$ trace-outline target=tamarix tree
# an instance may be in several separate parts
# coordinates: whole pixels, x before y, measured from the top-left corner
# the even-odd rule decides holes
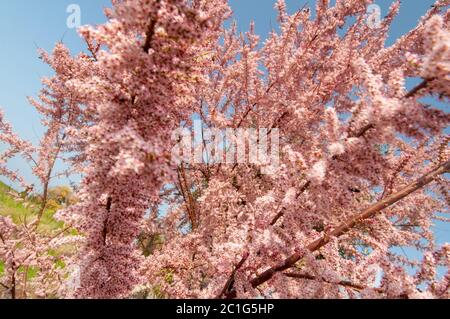
[[[317,0],[314,15],[306,6],[289,16],[283,0],[277,1],[278,25],[262,43],[251,25],[246,34],[238,34],[236,25],[225,26],[232,13],[225,0],[113,0],[106,24],[79,29],[88,51],[73,57],[61,42],[50,55],[42,51],[42,59],[54,69],[54,77],[45,80],[40,101],[30,100],[43,117],[47,132],[37,147],[20,139],[1,116],[0,139],[7,147],[0,160],[0,174],[30,190],[20,174],[9,170],[7,160],[18,155],[28,160],[42,185],[35,220],[19,224],[0,216],[0,259],[6,269],[0,275],[0,295],[7,297],[114,298],[450,298],[450,244],[437,245],[433,228],[437,220],[448,222],[449,137],[445,134],[450,118],[449,114],[429,101],[448,103],[450,95],[450,1],[438,0],[413,30],[386,47],[389,28],[400,8],[400,1],[394,1],[386,17],[375,26],[367,21],[367,8],[373,1]],[[38,229],[48,201],[49,189],[58,159],[66,160],[67,174],[76,173],[83,176],[74,200],[55,215],[65,224],[62,231],[48,235]],[[263,159],[252,160],[252,146],[262,144],[272,139],[269,152],[277,157],[276,164],[268,167]],[[57,261],[51,251],[58,245],[73,245],[73,254]],[[413,247],[423,257],[413,260],[399,252],[398,247]],[[29,285],[21,267],[33,267],[38,274]],[[201,133],[188,140],[176,132],[191,132],[199,124]],[[420,84],[409,90],[405,87],[407,78],[420,78]],[[174,149],[179,149],[184,142],[183,154],[174,160]],[[225,139],[215,139],[224,132]]]

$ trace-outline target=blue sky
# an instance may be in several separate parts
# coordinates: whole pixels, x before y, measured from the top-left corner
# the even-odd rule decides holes
[[[82,24],[98,24],[104,22],[103,8],[110,5],[109,0],[0,0],[0,38],[2,46],[0,50],[0,105],[5,112],[7,118],[22,138],[36,142],[42,133],[42,128],[39,123],[36,113],[27,101],[26,96],[36,96],[41,87],[40,78],[51,75],[51,70],[38,59],[37,46],[50,52],[57,41],[62,40],[71,50],[75,54],[83,49],[83,44],[74,29],[69,29],[66,25],[66,21],[69,14],[65,11],[70,4],[76,4],[80,6]],[[229,0],[240,31],[246,31],[252,19],[256,24],[256,32],[264,39],[276,23],[276,13],[273,8],[275,0]],[[403,0],[400,13],[393,25],[388,44],[415,26],[420,18],[434,2],[434,0]],[[439,242],[450,241],[450,228],[448,224],[438,223],[436,231]],[[286,0],[289,12],[294,12],[308,1],[302,0]],[[14,168],[26,173],[25,177],[30,178],[28,165],[16,159],[12,164]],[[392,0],[378,0],[374,2],[381,7],[383,17],[387,12]],[[310,0],[309,4],[314,7],[315,0]],[[409,81],[408,86],[414,85],[414,81]],[[448,106],[441,106],[448,110]]]

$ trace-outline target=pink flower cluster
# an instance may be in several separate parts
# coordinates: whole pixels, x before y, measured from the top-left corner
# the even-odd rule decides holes
[[[231,14],[226,0],[114,0],[106,24],[80,29],[89,51],[72,58],[62,43],[57,45],[52,55],[43,53],[42,57],[55,71],[55,77],[45,80],[40,102],[31,102],[44,116],[48,130],[37,150],[35,173],[47,187],[56,160],[65,154],[71,172],[82,173],[83,179],[77,193],[78,202],[56,214],[69,226],[76,228],[81,236],[81,251],[69,264],[81,268],[73,296],[80,298],[120,298],[142,289],[147,297],[168,298],[449,298],[449,246],[436,244],[433,225],[437,219],[448,221],[448,201],[449,141],[444,132],[450,121],[449,114],[422,101],[428,95],[449,102],[449,21],[448,0],[438,0],[415,28],[386,48],[385,44],[390,26],[401,6],[396,0],[378,29],[370,28],[365,21],[367,1],[318,1],[314,18],[306,7],[289,16],[284,0],[277,1],[279,27],[262,44],[252,24],[246,34],[238,34],[236,23],[225,29],[224,22]],[[171,163],[172,133],[180,127],[192,128],[193,117],[200,117],[205,128],[279,128],[281,153],[278,174],[266,175],[254,164]],[[0,231],[5,237],[0,256],[10,266],[27,263],[15,255],[14,237],[26,243],[20,256],[45,248],[46,241],[29,242],[21,235],[11,235],[19,229],[9,219],[1,219]],[[10,127],[2,122],[0,140],[12,147],[4,156],[5,160],[19,152],[29,155],[31,146],[13,136]],[[410,260],[394,248],[409,246],[423,253],[422,261]],[[404,86],[408,77],[422,77],[422,82],[410,91]],[[0,160],[0,174],[13,177]],[[438,277],[437,268],[446,266],[447,274]],[[354,24],[346,23],[350,17],[356,17]],[[61,297],[72,296],[61,289]],[[412,266],[416,274],[406,271]]]

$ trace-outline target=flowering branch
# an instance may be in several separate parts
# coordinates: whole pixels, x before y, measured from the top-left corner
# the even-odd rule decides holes
[[[335,282],[328,281],[323,278],[319,278],[308,274],[304,274],[289,272],[283,273],[284,276],[291,278],[308,280],[319,281],[331,284],[338,285],[351,288],[357,290],[362,290],[370,288],[363,285],[357,284],[356,284],[352,282],[344,280],[343,281]],[[377,288],[372,288],[370,289],[374,289],[377,292],[381,293],[383,292],[381,289]]]
[[[224,295],[227,299],[228,298],[233,294],[233,290],[232,290],[234,283],[236,274],[238,270],[242,267],[249,257],[249,252],[245,252],[245,253],[240,261],[234,268],[230,276],[221,292],[216,298],[217,299],[221,299]]]
[[[433,181],[440,176],[450,171],[450,160],[430,172],[404,188],[398,192],[375,204],[365,210],[342,223],[335,229],[328,234],[318,239],[307,246],[306,250],[313,252],[318,250],[324,246],[330,241],[331,237],[339,237],[345,234],[356,225],[361,222],[372,217],[406,197],[412,193],[422,188]],[[292,255],[288,258],[278,265],[267,270],[252,280],[251,283],[254,288],[257,287],[271,279],[275,273],[286,270],[294,266],[297,262],[303,258],[304,252],[299,252]]]
[[[279,212],[277,214],[272,220],[270,224],[272,226],[274,226],[281,217],[283,217],[286,208],[284,205]],[[297,192],[295,199],[297,199],[308,189],[311,184],[311,181],[307,181],[303,187]]]

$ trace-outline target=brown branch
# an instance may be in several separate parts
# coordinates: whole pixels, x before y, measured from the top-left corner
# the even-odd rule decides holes
[[[267,134],[270,134],[273,130],[274,129],[279,125],[284,118],[285,117],[290,113],[288,111],[284,111],[286,112],[283,112],[281,116],[273,123]]]
[[[235,276],[237,272],[244,264],[248,258],[249,256],[249,252],[246,252],[239,263],[235,266],[230,276],[221,292],[216,298],[216,299],[220,299],[224,296],[226,298],[230,298],[234,294],[233,289],[232,290],[234,284],[235,278]]]
[[[345,280],[337,282],[331,282],[326,280],[322,278],[318,278],[314,276],[308,274],[292,273],[284,273],[285,276],[290,278],[301,279],[317,281],[325,282],[325,283],[338,285],[358,290],[363,290],[371,287],[368,287],[348,281]],[[378,292],[381,293],[383,292],[382,289],[376,288],[371,288]]]
[[[414,96],[420,91],[428,87],[428,85],[436,78],[429,78],[431,79],[426,79],[421,82],[420,84],[415,87],[405,95],[405,98],[410,98]]]
[[[186,204],[192,228],[192,230],[195,230],[198,226],[198,218],[196,206],[195,201],[190,190],[190,188],[188,184],[183,164],[182,163],[178,169],[178,177],[181,190],[184,200]]]
[[[398,192],[375,204],[360,213],[355,215],[341,224],[334,230],[313,242],[306,247],[306,250],[312,252],[316,251],[324,246],[329,242],[331,237],[339,237],[345,234],[361,221],[371,218],[385,209],[393,205],[407,196],[429,184],[441,175],[450,172],[450,161],[447,162],[439,166],[404,188]],[[297,262],[303,258],[305,252],[301,251],[292,255],[276,266],[272,267],[256,277],[251,282],[252,286],[255,288],[271,279],[277,272],[284,271],[294,266]]]
[[[12,266],[11,283],[10,291],[11,295],[11,299],[15,300],[16,298],[16,274],[17,270],[15,262],[13,260]],[[13,254],[13,258],[15,258],[14,253]]]
[[[62,230],[57,233],[50,238],[49,242],[54,239],[58,237],[63,234],[71,228],[69,225],[68,227],[66,227]]]
[[[66,134],[64,133],[61,138],[60,140],[58,136],[58,138],[56,142],[57,147],[56,148],[55,153],[50,162],[49,163],[47,174],[45,178],[44,184],[43,187],[43,195],[40,209],[39,210],[37,219],[35,223],[34,224],[36,229],[37,229],[40,223],[48,203],[48,195],[51,177],[55,165],[62,148],[63,144],[63,142],[66,138]]]
[[[44,213],[47,206],[48,196],[49,180],[51,176],[51,168],[48,172],[47,179],[44,184],[44,190],[42,199],[41,206],[39,210],[37,220],[35,224],[36,228],[38,227],[40,223]]]
[[[103,230],[102,229],[103,244],[106,245],[107,235],[107,229],[109,217],[109,214],[111,210],[112,204],[112,197],[110,196],[108,196],[106,206],[107,215],[106,219],[104,223]]]
[[[94,48],[93,44],[90,40],[85,39],[85,42],[87,46],[88,51],[91,53],[92,57],[92,59],[96,62],[98,61],[97,54],[100,48],[100,44],[96,44]]]
[[[365,133],[369,131],[371,129],[375,128],[376,127],[372,124],[369,124],[367,125],[362,128],[351,137],[359,138],[365,135]]]
[[[242,117],[241,118],[236,128],[240,128],[243,122],[249,114],[252,109],[256,106],[257,106],[258,103],[257,102],[253,104],[251,105],[253,106],[248,107],[246,111]]]
[[[155,28],[157,21],[156,19],[151,19],[146,32],[146,37],[145,42],[143,46],[143,51],[144,49],[145,53],[149,53],[151,46],[152,41],[155,33]]]

